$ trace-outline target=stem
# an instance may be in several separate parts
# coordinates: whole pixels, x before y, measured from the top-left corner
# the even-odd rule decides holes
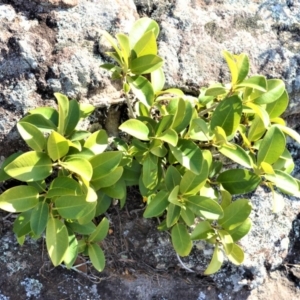
[[[202,111],[198,114],[199,118],[201,116],[203,116],[207,113],[215,109],[219,103],[215,103],[215,104],[208,108]]]
[[[131,105],[130,100],[127,93],[125,92],[124,92],[127,105],[127,106],[129,110],[129,117],[132,118],[136,118],[135,114]]]

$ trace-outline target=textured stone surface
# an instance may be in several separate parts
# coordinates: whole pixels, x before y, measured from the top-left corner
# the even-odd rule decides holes
[[[250,57],[252,74],[261,73],[270,78],[280,78],[284,80],[290,96],[291,102],[286,115],[295,129],[298,124],[297,119],[300,112],[300,54],[300,3],[296,1],[270,0],[259,1],[209,0],[178,0],[174,1],[152,0],[125,0],[107,1],[85,0],[74,1],[68,0],[0,0],[0,154],[2,159],[22,146],[14,127],[15,123],[31,108],[45,105],[55,105],[53,93],[59,91],[73,98],[100,106],[109,106],[123,101],[118,83],[110,80],[108,74],[98,66],[107,60],[105,53],[105,45],[101,43],[101,30],[106,30],[113,34],[120,32],[128,32],[133,22],[140,16],[148,15],[157,21],[162,29],[159,38],[159,52],[166,62],[164,67],[168,86],[183,88],[187,93],[196,94],[200,87],[216,81],[228,82],[229,78],[227,67],[221,56],[221,50],[226,49],[235,53],[246,52]],[[242,243],[246,250],[247,256],[244,266],[236,268],[229,265],[213,278],[219,287],[237,290],[244,285],[255,287],[263,282],[267,275],[266,264],[271,270],[279,266],[291,248],[289,236],[293,220],[299,211],[299,203],[294,199],[286,199],[287,204],[283,215],[272,215],[270,211],[270,195],[259,189],[251,198],[254,205],[252,216],[255,224],[251,233]],[[166,265],[165,251],[157,250],[151,242],[144,248],[156,254],[158,269]],[[194,260],[194,256],[184,261],[192,268],[200,272],[209,258],[204,256]],[[295,147],[293,154],[299,163],[299,148]],[[210,249],[206,248],[198,251],[210,254]],[[161,240],[160,247],[167,247],[165,241]],[[295,176],[299,176],[299,168],[297,166]]]

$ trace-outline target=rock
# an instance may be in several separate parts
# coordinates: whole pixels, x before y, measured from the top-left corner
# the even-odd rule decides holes
[[[270,78],[280,78],[284,80],[290,97],[290,105],[285,115],[289,121],[289,125],[297,129],[300,111],[300,71],[299,39],[300,27],[300,3],[293,1],[265,0],[261,1],[205,0],[179,0],[175,1],[147,0],[119,0],[115,1],[69,0],[0,0],[0,146],[1,160],[23,147],[14,128],[17,121],[31,108],[47,105],[56,106],[53,96],[53,92],[61,92],[77,100],[91,103],[98,107],[107,107],[123,102],[119,83],[111,81],[107,72],[98,66],[108,61],[105,45],[101,39],[101,30],[106,30],[111,33],[128,32],[134,21],[140,16],[149,15],[159,23],[161,30],[159,38],[159,53],[165,60],[164,68],[166,76],[167,87],[180,87],[190,94],[197,94],[200,87],[216,81],[226,82],[230,80],[227,67],[221,55],[221,50],[226,49],[237,54],[243,52],[249,55],[251,64],[251,74],[261,73]],[[259,188],[250,198],[254,206],[252,217],[254,223],[252,233],[241,242],[246,252],[246,260],[243,266],[237,267],[227,264],[224,269],[213,277],[216,285],[227,291],[231,289],[239,290],[245,285],[253,288],[261,284],[267,277],[267,267],[272,270],[280,266],[293,245],[289,237],[293,222],[299,209],[299,202],[291,197],[285,198],[286,208],[282,214],[275,215],[271,214],[270,194]],[[144,241],[143,246],[146,252],[152,252],[156,259],[156,268],[162,269],[175,262],[180,267],[174,253],[166,256],[166,252],[173,250],[165,237],[161,237],[155,245],[151,239]],[[207,245],[199,244],[190,257],[183,260],[186,265],[201,273],[209,261],[211,250]],[[292,144],[294,158],[298,163],[294,175],[299,177],[299,148]],[[117,131],[116,122],[106,121],[106,125],[113,136]],[[114,109],[107,111],[113,115]]]

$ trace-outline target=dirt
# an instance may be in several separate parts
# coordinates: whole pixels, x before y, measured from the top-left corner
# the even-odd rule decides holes
[[[0,229],[0,300],[29,299],[86,299],[159,300],[187,299],[191,300],[220,299],[248,299],[252,300],[277,299],[300,299],[300,268],[298,264],[300,248],[298,244],[290,251],[285,263],[278,269],[269,273],[267,279],[264,284],[251,291],[246,287],[236,293],[229,291],[223,291],[218,289],[211,278],[202,275],[201,270],[191,274],[182,268],[173,250],[167,233],[157,231],[158,222],[154,219],[147,220],[142,217],[144,205],[136,189],[132,188],[129,190],[127,203],[124,209],[120,210],[117,204],[112,206],[107,213],[110,223],[110,234],[102,244],[106,254],[106,267],[104,272],[100,273],[95,271],[84,258],[78,260],[78,264],[84,264],[75,271],[66,269],[62,267],[53,268],[48,258],[44,240],[33,241],[28,239],[23,246],[19,246],[12,232],[12,224],[14,216],[8,216],[5,212],[0,213],[1,222]],[[298,219],[294,226],[298,226]]]

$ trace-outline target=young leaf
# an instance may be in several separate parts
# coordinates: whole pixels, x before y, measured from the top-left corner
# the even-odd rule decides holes
[[[274,126],[272,126],[267,132],[262,141],[259,148],[257,156],[257,164],[259,165],[263,162],[265,162],[271,165],[277,161],[284,151],[285,150],[286,140],[284,135],[281,131],[281,130]]]
[[[126,67],[128,67],[128,59],[130,55],[131,50],[130,49],[130,42],[128,36],[124,34],[120,33],[116,34],[116,36],[118,41],[121,48],[122,57],[124,60],[124,64],[125,62]]]
[[[80,118],[84,119],[85,118],[89,116],[95,109],[96,108],[92,105],[88,103],[81,103],[79,104],[80,114]]]
[[[46,234],[46,242],[48,253],[52,262],[54,266],[58,266],[63,260],[65,254],[67,250],[69,245],[68,232],[66,226],[59,220],[55,218],[51,217],[50,217],[47,223]]]
[[[122,66],[124,62],[123,63],[122,54],[116,43],[115,39],[107,32],[103,30],[102,33],[103,35],[108,41],[114,49],[116,51],[114,56],[113,58],[118,62],[120,66]],[[107,54],[109,54],[108,52]]]
[[[64,263],[69,270],[73,265],[77,257],[78,253],[78,242],[74,233],[68,227],[68,242],[69,244],[66,252],[63,258]]]
[[[189,234],[185,225],[181,224],[175,224],[172,229],[171,233],[172,243],[175,250],[180,256],[187,256],[189,255],[193,245]]]
[[[108,137],[106,131],[101,129],[95,132],[85,141],[84,146],[84,147],[89,149],[96,155],[104,152],[108,145]]]
[[[20,121],[17,125],[18,130],[23,139],[30,148],[36,151],[42,152],[45,148],[46,142],[46,140],[42,132],[35,126],[30,123]]]
[[[49,120],[56,128],[58,125],[58,118],[59,118],[57,110],[51,107],[39,107],[29,111],[30,115],[32,115],[36,114],[40,115],[47,120]],[[32,123],[32,125],[36,125],[34,124]]]
[[[149,130],[147,126],[142,122],[138,120],[134,119],[130,119],[121,124],[121,126],[119,126],[119,129],[138,139],[148,141],[149,139]]]
[[[60,134],[54,131],[52,131],[48,139],[47,144],[47,152],[50,157],[53,161],[56,161],[64,156],[68,153],[69,149],[69,144],[67,140]]]
[[[156,37],[153,31],[151,30],[152,31],[148,31],[140,37],[140,38],[136,43],[132,49],[135,53],[136,57],[139,57],[147,55],[156,55],[157,53],[157,48]]]
[[[72,133],[76,127],[80,119],[80,108],[78,103],[77,100],[70,100],[69,103],[69,108],[67,116],[66,115],[65,125],[64,132],[65,130],[65,135],[69,135],[72,134]]]
[[[187,198],[185,201],[186,206],[193,211],[196,215],[200,215],[207,219],[216,220],[223,217],[223,210],[222,208],[216,201],[206,197],[195,195]]]
[[[251,212],[252,208],[251,202],[249,200],[245,199],[238,199],[225,208],[223,218],[219,219],[218,222],[224,229],[228,230],[232,230],[236,227],[242,224],[247,219]]]
[[[0,195],[0,208],[6,211],[11,212],[21,212],[29,210],[37,205],[39,196],[38,192],[34,187],[21,185],[20,186],[16,186],[9,189],[4,192]]]
[[[70,171],[75,173],[88,181],[91,180],[93,173],[93,169],[91,163],[87,160],[82,158],[70,157],[66,157],[66,159],[62,162],[60,164],[62,167]]]
[[[255,174],[250,171],[242,169],[231,169],[233,170],[228,170],[223,172],[218,176],[217,180],[220,184],[221,183],[225,190],[232,194],[242,194],[250,192],[256,189],[256,187],[260,184],[261,180],[259,176]]]
[[[57,99],[58,105],[59,120],[58,125],[58,133],[61,133],[59,134],[64,135],[65,133],[66,123],[67,117],[68,119],[69,107],[69,100],[65,95],[58,93],[54,93],[55,98]]]
[[[105,266],[105,257],[103,251],[98,244],[89,244],[88,247],[88,254],[93,265],[96,270],[100,272],[103,271],[103,270]]]
[[[282,125],[276,124],[272,125],[275,126],[279,128],[282,132],[288,135],[292,138],[299,143],[300,143],[300,135],[294,130],[288,127]]]
[[[29,151],[19,156],[10,163],[3,170],[10,176],[21,181],[29,182],[30,181],[39,181],[44,179],[50,175],[52,171],[52,163],[50,159],[47,154],[40,152],[33,151]]]
[[[29,115],[23,118],[22,118],[21,122],[29,123],[33,125],[39,129],[42,132],[48,133],[52,131],[53,130],[57,130],[57,126],[50,120],[44,117],[43,115],[39,114],[31,114],[33,115]]]
[[[213,229],[208,221],[201,221],[201,222],[197,224],[195,228],[191,234],[191,239],[194,240],[206,240],[210,238],[215,234],[214,229]]]
[[[174,156],[181,165],[185,167],[189,170],[196,174],[200,174],[201,168],[202,168],[203,158],[202,153],[200,149],[196,144],[189,140],[181,139],[179,139],[176,147],[169,145],[171,151]]]
[[[159,216],[164,212],[167,207],[169,203],[168,198],[168,192],[163,190],[160,190],[155,196],[151,198],[150,202],[148,203],[143,215],[144,218],[158,217]]]
[[[240,98],[236,95],[233,95],[232,97],[226,98],[219,103],[212,115],[211,122],[211,129],[214,130],[214,128],[218,126],[222,128],[225,132],[227,136],[229,136],[236,132],[238,126],[239,126],[242,113],[242,102]]]
[[[252,225],[252,222],[250,218],[247,218],[243,223],[237,226],[232,229],[227,229],[228,232],[231,236],[234,242],[239,240],[244,237],[244,236],[248,234],[248,233],[251,229]]]
[[[102,220],[91,235],[89,236],[88,240],[90,243],[95,242],[99,242],[103,240],[106,236],[108,232],[109,227],[109,223],[108,219],[104,217]]]
[[[253,89],[255,89],[262,92],[266,92],[267,86],[267,81],[265,77],[266,76],[256,75],[249,78],[242,81],[242,82],[235,86],[235,88],[240,88],[247,87]]]
[[[178,135],[176,131],[174,129],[168,128],[167,130],[162,133],[158,136],[155,137],[155,138],[160,140],[166,142],[174,147],[176,147],[178,140]]]
[[[242,248],[238,245],[234,243],[232,249],[231,253],[229,255],[227,254],[228,259],[233,263],[233,264],[238,265],[242,264],[244,260],[244,252]]]
[[[159,32],[159,27],[157,23],[153,20],[149,18],[145,17],[146,18],[141,18],[136,21],[130,31],[129,36],[131,49],[133,49],[135,45],[141,38],[145,33],[149,31],[153,31],[154,34],[157,39]]]
[[[224,258],[222,250],[218,247],[220,246],[216,246],[214,250],[214,252],[210,263],[206,270],[205,269],[204,275],[210,275],[217,272],[221,268]]]
[[[31,232],[30,220],[31,216],[32,210],[28,210],[28,211],[23,212],[18,215],[13,224],[13,231],[16,235],[19,238],[28,234]]]
[[[181,207],[176,205],[172,203],[170,203],[168,207],[167,214],[166,223],[167,221],[167,227],[169,228],[173,226],[178,220],[180,216],[181,208]]]
[[[163,64],[163,59],[156,55],[149,54],[151,55],[148,55],[142,56],[132,60],[130,64],[130,69],[133,74],[138,75],[150,73],[160,68]]]
[[[49,204],[44,201],[40,201],[32,211],[30,220],[30,224],[31,228],[35,235],[39,236],[42,234],[46,227],[48,221],[49,211]]]
[[[288,105],[289,101],[289,99],[287,91],[285,90],[282,94],[277,100],[267,104],[266,106],[266,110],[268,113],[271,119],[278,117],[285,111]]]
[[[148,107],[152,106],[154,99],[154,91],[152,86],[150,82],[144,77],[140,75],[141,76],[128,76],[126,77],[127,81],[129,84],[132,91],[139,100],[147,107]]]
[[[165,76],[162,68],[159,68],[152,72],[151,73],[151,82],[154,92],[155,93],[156,93],[162,90],[164,86],[165,82]]]
[[[187,226],[190,226],[194,225],[195,221],[195,215],[190,209],[186,208],[185,209],[181,209],[181,213],[180,215],[184,222],[185,222]]]
[[[219,237],[222,244],[224,248],[226,255],[230,255],[233,249],[233,244],[234,246],[233,240],[231,236],[227,231],[218,229],[218,233]]]
[[[191,139],[202,141],[208,141],[212,139],[212,137],[210,133],[208,128],[208,124],[202,119],[201,118],[197,118],[192,120],[190,125],[188,134]]]
[[[235,149],[232,148],[225,144],[224,144],[217,150],[225,156],[229,158],[234,162],[239,164],[247,168],[251,168],[252,167],[252,163],[251,158],[246,152],[245,150],[238,145],[234,145]]]
[[[262,121],[265,128],[268,128],[270,123],[270,119],[268,114],[264,108],[258,105],[251,102],[247,102],[243,104],[246,105],[244,106],[251,108],[253,111],[261,120]]]

